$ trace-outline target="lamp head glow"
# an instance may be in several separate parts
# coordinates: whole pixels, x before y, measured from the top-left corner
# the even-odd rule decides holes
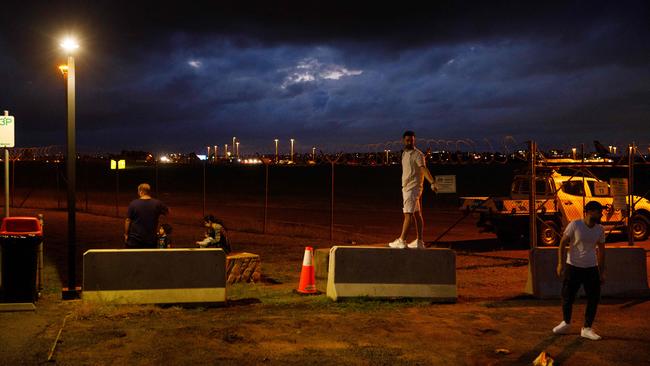
[[[72,52],[78,49],[79,48],[79,44],[78,43],[75,39],[70,37],[66,37],[60,44],[61,47],[67,52]]]

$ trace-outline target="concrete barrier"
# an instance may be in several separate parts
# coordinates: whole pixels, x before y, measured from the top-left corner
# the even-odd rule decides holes
[[[335,246],[330,249],[327,292],[327,296],[336,301],[340,298],[357,297],[368,297],[391,298],[399,297],[412,298],[427,298],[442,302],[453,302],[457,299],[455,253],[448,249],[400,249],[353,246]]]
[[[605,254],[606,277],[605,282],[601,289],[601,296],[621,297],[632,296],[645,296],[650,292],[648,287],[647,274],[646,254],[644,249],[640,247],[629,247],[607,247]],[[525,288],[525,292],[539,298],[557,298],[561,297],[562,280],[556,274],[558,248],[537,248],[529,251],[528,281]],[[579,294],[584,294],[582,287]]]
[[[110,302],[119,304],[178,303],[221,303],[226,301],[226,256],[222,249],[134,249],[112,250],[88,250],[83,257],[83,288],[82,297],[84,301]]]

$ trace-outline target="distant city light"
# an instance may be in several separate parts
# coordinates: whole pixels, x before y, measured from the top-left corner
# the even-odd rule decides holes
[[[198,159],[203,161],[207,160],[207,155],[203,154],[197,154],[196,157],[197,155]]]
[[[239,161],[242,162],[244,164],[260,164],[262,163],[261,159],[256,158],[252,158],[250,159],[246,159]]]
[[[161,156],[160,158],[160,162],[165,163],[169,163],[171,160],[166,156]]]

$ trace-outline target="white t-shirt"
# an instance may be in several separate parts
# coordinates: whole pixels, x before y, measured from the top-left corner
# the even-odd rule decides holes
[[[425,167],[425,158],[423,153],[416,148],[409,150],[404,150],[402,157],[402,191],[410,191],[414,189],[422,189],[424,179],[424,175],[420,167]]]
[[[569,248],[566,263],[570,264],[574,266],[584,268],[593,267],[598,265],[596,252],[597,244],[605,242],[605,235],[603,225],[597,224],[590,228],[586,225],[582,219],[577,219],[568,224],[564,232],[564,237],[569,237]]]

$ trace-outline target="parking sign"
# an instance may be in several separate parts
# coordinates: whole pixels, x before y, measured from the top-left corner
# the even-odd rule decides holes
[[[0,147],[4,147],[6,148],[15,146],[15,133],[14,135],[15,127],[15,121],[14,116],[0,115]]]

